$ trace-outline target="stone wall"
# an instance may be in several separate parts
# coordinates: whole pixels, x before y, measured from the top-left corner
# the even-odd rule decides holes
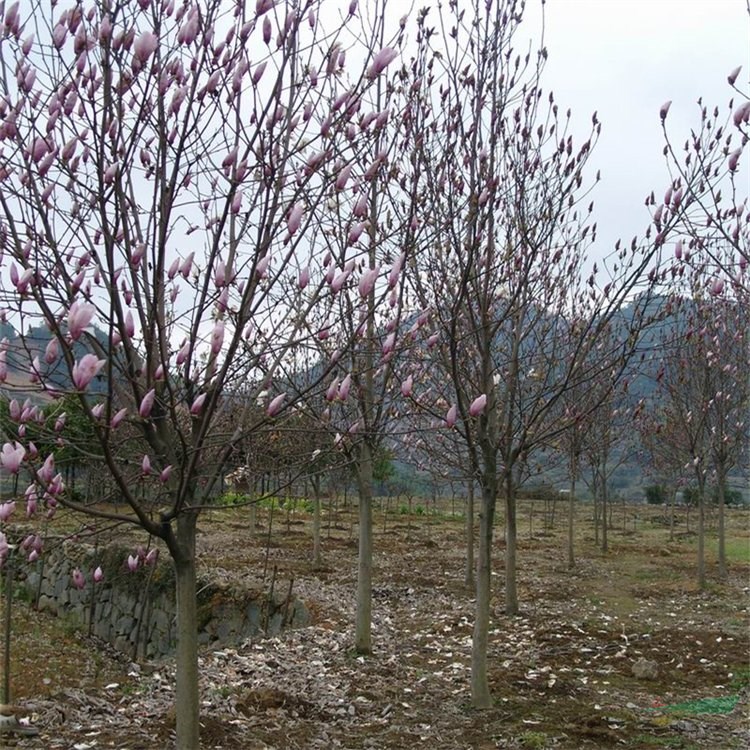
[[[19,563],[18,577],[28,599],[36,603],[39,609],[64,618],[75,626],[101,638],[132,658],[157,658],[173,652],[176,637],[174,587],[174,575],[170,560],[159,560],[155,566],[142,566],[134,572],[128,571],[125,562],[129,551],[112,546],[103,551],[77,543],[61,542],[56,545],[47,540],[46,548],[50,550],[34,563]],[[200,644],[230,644],[259,633],[275,634],[287,627],[303,626],[309,623],[309,614],[302,601],[278,591],[273,597],[263,592],[232,589],[203,578],[198,580],[198,631]],[[78,590],[72,583],[73,570],[77,567],[85,574],[86,586]],[[92,572],[98,564],[104,569],[104,579],[99,583],[92,583]]]

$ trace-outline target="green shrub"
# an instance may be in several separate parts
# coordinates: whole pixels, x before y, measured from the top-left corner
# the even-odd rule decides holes
[[[662,485],[653,485],[645,487],[646,503],[653,505],[661,505],[667,503],[667,493],[665,487]]]

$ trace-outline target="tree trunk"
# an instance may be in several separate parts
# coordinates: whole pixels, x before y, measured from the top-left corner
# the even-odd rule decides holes
[[[496,492],[492,486],[482,488],[476,586],[476,610],[472,644],[471,669],[471,687],[472,703],[475,708],[484,709],[492,706],[487,673],[487,659],[491,590],[491,556]]]
[[[698,493],[699,491],[698,503],[699,507],[698,524],[698,585],[701,590],[705,589],[706,583],[705,548],[705,489],[704,484],[699,484]]]
[[[672,541],[674,540],[674,533],[675,511],[677,487],[673,487],[671,494],[671,498],[669,514],[669,530],[670,528],[669,540]]]
[[[474,483],[469,481],[466,514],[466,555],[465,578],[465,584],[468,589],[473,588],[474,584],[474,487]]]
[[[603,552],[608,552],[608,508],[607,485],[606,478],[601,476],[600,481],[601,496],[602,530],[602,544],[601,548]]]
[[[508,475],[505,482],[506,520],[506,527],[505,531],[506,543],[505,566],[505,613],[510,616],[518,614],[518,600],[516,574],[517,523],[515,489],[512,477]]]
[[[321,508],[320,487],[319,482],[314,480],[312,483],[314,495],[313,533],[313,558],[314,566],[319,567],[322,565],[321,530]]]
[[[371,448],[367,442],[363,441],[360,452],[357,475],[359,487],[359,541],[355,645],[355,649],[358,654],[368,654],[372,653],[371,632],[372,583],[373,532],[372,525],[372,488],[373,468]]]
[[[597,475],[596,471],[592,471],[592,482],[591,487],[593,496],[594,508],[594,520],[595,542],[595,546],[599,548],[600,536],[599,531],[600,509]]]
[[[568,568],[572,570],[575,566],[574,536],[575,526],[575,495],[576,485],[575,476],[572,475],[570,485],[570,492],[568,512]]]
[[[250,503],[249,510],[249,535],[252,540],[255,536],[256,532],[257,518],[257,500],[255,499]]]
[[[720,468],[718,475],[718,572],[719,578],[725,581],[728,576],[728,571],[726,559],[725,534],[725,519],[726,477],[723,468]]]
[[[175,695],[177,750],[199,750],[199,708],[196,573],[195,549],[197,516],[193,513],[183,512],[177,520],[176,548],[171,550],[176,574],[177,647],[176,656],[176,690]]]

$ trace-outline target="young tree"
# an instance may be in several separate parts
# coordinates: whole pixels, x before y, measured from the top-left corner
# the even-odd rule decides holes
[[[668,465],[681,464],[683,471],[696,482],[698,509],[698,582],[702,589],[706,583],[705,546],[705,514],[707,486],[714,480],[718,497],[719,537],[719,576],[726,577],[725,530],[724,502],[729,471],[740,461],[747,444],[749,385],[742,369],[747,363],[747,309],[726,291],[717,294],[711,277],[702,276],[693,269],[690,275],[691,285],[688,296],[674,295],[670,306],[671,312],[658,355],[657,389],[654,395],[663,405],[656,420],[655,439],[659,441],[658,455],[669,458]]]
[[[569,118],[541,88],[540,76],[548,54],[543,47],[534,55],[515,51],[523,4],[510,1],[441,10],[435,30],[427,26],[427,13],[422,16],[421,50],[427,81],[437,87],[436,112],[420,143],[424,167],[424,210],[436,226],[437,243],[412,276],[423,309],[429,310],[434,352],[431,371],[421,374],[427,386],[440,377],[451,383],[453,394],[442,416],[446,426],[458,430],[467,449],[472,473],[482,491],[478,548],[476,612],[472,653],[472,701],[478,707],[490,706],[486,659],[490,610],[491,550],[497,493],[504,493],[506,525],[505,608],[508,615],[518,612],[516,581],[516,492],[532,452],[551,445],[575,420],[557,420],[559,400],[578,383],[588,382],[601,370],[610,371],[634,346],[638,328],[628,329],[626,340],[589,358],[600,331],[605,330],[654,257],[654,248],[618,247],[605,282],[600,282],[596,271],[584,278],[585,250],[595,234],[585,202],[584,170],[600,128],[595,114],[589,138],[574,150]],[[614,368],[614,381],[622,369]]]
[[[350,154],[335,144],[347,139],[354,103],[373,86],[390,58],[367,37],[357,45],[362,67],[350,73],[346,89],[340,84],[346,64],[346,46],[358,37],[347,30],[357,18],[357,3],[258,0],[254,5],[216,0],[182,4],[141,0],[130,3],[79,3],[50,11],[37,2],[6,4],[0,31],[0,174],[0,245],[9,271],[2,281],[3,303],[11,320],[47,326],[53,336],[42,358],[16,352],[30,381],[53,398],[63,391],[75,394],[96,435],[100,457],[126,504],[126,510],[84,506],[71,498],[55,468],[55,454],[41,455],[24,439],[26,413],[17,414],[15,435],[2,448],[5,471],[28,474],[27,513],[44,504],[51,513],[57,504],[114,521],[128,522],[163,541],[175,565],[178,620],[177,673],[177,745],[181,750],[199,747],[199,715],[195,595],[196,523],[223,471],[224,461],[244,433],[259,428],[258,420],[245,421],[231,434],[221,432],[222,411],[243,407],[228,395],[244,384],[251,406],[262,402],[261,420],[272,419],[294,399],[280,388],[279,365],[306,344],[306,318],[325,295],[319,233]],[[66,372],[68,387],[56,385],[43,373],[42,360]],[[124,433],[140,460],[124,465],[117,459]],[[89,333],[91,322],[105,332],[104,342]],[[104,391],[94,394],[91,382],[103,375]],[[6,351],[0,352],[0,376],[7,374]],[[321,18],[341,20],[327,30]]]
[[[412,158],[414,140],[418,137],[422,119],[420,87],[402,69],[380,77],[367,95],[352,104],[355,113],[366,104],[369,110],[359,117],[358,127],[365,132],[338,146],[346,151],[347,168],[337,176],[337,193],[331,198],[329,219],[322,233],[326,246],[326,279],[330,294],[316,317],[308,319],[308,329],[317,346],[312,365],[318,359],[334,366],[324,400],[306,400],[305,408],[318,415],[335,437],[335,443],[354,470],[358,494],[359,535],[355,648],[360,655],[372,652],[371,624],[373,559],[373,483],[377,477],[377,461],[394,414],[395,366],[408,342],[404,337],[403,270],[418,248],[425,228],[416,218],[419,163]],[[405,18],[401,19],[392,39],[387,39],[387,18],[379,14],[375,31],[382,53],[372,64],[387,65],[395,56],[404,36]],[[340,321],[341,336],[331,335],[331,321]]]

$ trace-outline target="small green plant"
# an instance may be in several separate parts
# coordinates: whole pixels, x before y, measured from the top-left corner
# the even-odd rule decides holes
[[[425,507],[421,505],[417,505],[415,509],[416,514],[421,516],[426,514],[426,509]]]
[[[404,504],[403,504],[401,505],[400,505],[398,510],[399,514],[403,515],[407,515],[409,512],[408,506]]]
[[[729,685],[729,688],[734,691],[738,691],[746,687],[750,686],[750,668],[746,667],[741,667],[734,672],[732,679]]]
[[[250,497],[242,493],[232,492],[227,492],[218,497],[217,503],[219,506],[226,507],[231,507],[246,503],[250,500]]]
[[[547,736],[544,732],[527,730],[519,738],[523,747],[532,750],[543,750],[547,745]]]

